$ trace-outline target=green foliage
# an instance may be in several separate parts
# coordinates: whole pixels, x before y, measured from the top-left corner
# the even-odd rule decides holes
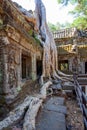
[[[87,17],[87,0],[81,0],[81,2],[78,2],[74,10],[75,11],[70,12],[73,14],[76,14],[78,16],[83,16]]]
[[[74,10],[70,12],[70,13],[74,15],[75,19],[72,24],[71,26],[74,26],[80,29],[84,29],[87,28],[87,0],[57,0],[59,4],[67,5],[68,3],[75,4],[76,5]]]
[[[35,35],[33,36],[36,42],[36,43],[40,45],[41,43],[39,39],[37,34],[33,34]]]
[[[20,90],[21,92],[21,87],[19,85],[17,88],[18,93]]]
[[[51,23],[48,22],[48,26],[52,32],[56,31],[60,29],[61,29],[61,24],[59,23],[55,24],[55,25]]]
[[[28,31],[28,33],[31,37],[33,34],[33,30],[32,29]]]
[[[51,31],[54,32],[58,30],[65,29],[66,28],[70,28],[71,26],[71,24],[67,22],[64,24],[56,23],[55,25],[51,23],[48,23],[48,25]]]
[[[66,23],[61,25],[61,29],[70,28],[71,26],[71,24],[67,22]]]
[[[28,34],[31,36],[33,36],[36,42],[36,43],[40,45],[40,40],[38,39],[38,35],[34,33],[32,29],[28,31]]]
[[[54,24],[48,23],[48,26],[52,32],[56,31],[56,26]]]
[[[3,21],[4,20],[0,19],[0,25],[3,25]]]
[[[85,30],[83,29],[87,28],[87,18],[83,17],[78,17],[78,18],[74,20],[71,26],[72,27],[77,27],[78,29]]]

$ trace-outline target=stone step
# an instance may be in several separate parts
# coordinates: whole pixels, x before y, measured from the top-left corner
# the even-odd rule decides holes
[[[53,88],[51,89],[58,90],[62,90],[62,87],[60,83],[58,84],[57,84],[50,86]]]
[[[46,105],[52,104],[57,105],[64,105],[65,99],[62,97],[54,97],[56,96],[52,97],[51,96],[50,101],[49,99],[46,103]]]
[[[65,126],[66,122],[65,124],[65,118],[64,114],[52,111],[49,111],[45,110],[41,112],[41,117],[39,119],[38,124],[36,124],[36,130],[66,130],[66,124]]]
[[[62,89],[65,90],[74,90],[74,84],[70,82],[66,81],[68,82],[64,82],[62,85]]]
[[[38,116],[36,124],[36,130],[66,130],[66,124],[65,115],[67,111],[65,106],[64,105],[64,98],[62,97],[52,97],[44,104],[43,108]]]
[[[55,98],[51,98],[44,106],[44,109],[47,110],[61,113],[66,114],[67,114],[67,112],[66,107],[62,104],[64,104],[64,98],[62,98],[58,97],[58,99],[56,96]]]
[[[45,109],[49,111],[51,111],[58,112],[63,114],[67,114],[67,111],[65,106],[61,106],[57,105],[59,106],[49,104],[48,106],[45,106]]]

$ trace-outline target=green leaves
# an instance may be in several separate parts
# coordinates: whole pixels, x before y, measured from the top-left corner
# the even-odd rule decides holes
[[[70,28],[71,26],[71,24],[67,22],[64,24],[60,24],[58,21],[58,23],[54,25],[55,24],[49,23],[48,24],[48,25],[51,31],[54,32],[61,29]]]
[[[73,16],[74,14],[75,19],[72,24],[71,26],[77,27],[78,28],[83,29],[87,28],[87,0],[58,0],[59,5],[60,4],[67,5],[70,1],[71,4],[75,4],[76,5],[74,10],[70,12]]]
[[[74,27],[76,27],[80,29],[84,29],[87,28],[87,18],[83,17],[78,17],[78,18],[74,20],[71,26]]]
[[[55,25],[51,23],[48,23],[48,26],[52,32],[59,30],[61,26],[60,23],[58,23]]]

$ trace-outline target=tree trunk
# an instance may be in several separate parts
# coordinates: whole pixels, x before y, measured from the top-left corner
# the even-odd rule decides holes
[[[46,19],[46,10],[44,5],[42,1],[43,0],[35,0],[35,4],[36,6],[35,10],[36,18],[36,25],[37,23],[36,27],[39,34],[41,38],[42,43],[41,43],[43,46],[43,66],[42,64],[43,69],[41,79],[42,84],[43,82],[43,77],[47,77],[49,78],[53,77],[54,78],[61,79],[60,76],[57,75],[58,71],[58,57],[56,45],[52,34],[48,27]]]
[[[53,40],[53,36],[48,27],[46,20],[46,12],[45,7],[42,1],[40,0],[35,0],[36,7],[35,10],[37,22],[37,28],[38,32],[41,37],[43,48],[43,68],[42,77],[50,77],[48,78],[56,76],[56,72],[58,67],[57,54],[57,50],[54,39]]]

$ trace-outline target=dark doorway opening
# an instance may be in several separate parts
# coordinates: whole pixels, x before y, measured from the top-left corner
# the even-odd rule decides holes
[[[38,77],[42,75],[42,61],[41,60],[37,60],[37,75]]]
[[[29,56],[22,54],[22,79],[30,79],[31,77],[32,66],[31,68],[32,65],[31,60],[31,56],[27,55]]]
[[[22,57],[22,79],[26,78],[26,58],[23,54]]]
[[[87,62],[85,62],[85,72],[87,75]]]
[[[64,61],[59,61],[59,70],[65,71],[69,69],[68,60],[62,60]]]

